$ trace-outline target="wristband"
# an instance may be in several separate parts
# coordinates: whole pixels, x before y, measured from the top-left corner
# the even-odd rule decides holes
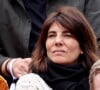
[[[5,71],[9,77],[11,75],[10,72],[9,72],[7,67],[9,62],[12,60],[8,59],[5,65]]]
[[[10,73],[14,81],[14,79],[16,79],[18,78],[14,76],[13,71],[13,63],[14,63],[16,59],[12,59],[11,61],[10,59],[9,66],[9,68],[7,64],[7,72],[9,70]]]

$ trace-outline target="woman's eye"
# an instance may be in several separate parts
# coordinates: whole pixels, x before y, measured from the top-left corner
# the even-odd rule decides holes
[[[71,37],[73,36],[69,33],[64,34],[65,37]]]
[[[49,37],[54,37],[56,35],[53,34],[49,34],[48,37],[51,38]]]

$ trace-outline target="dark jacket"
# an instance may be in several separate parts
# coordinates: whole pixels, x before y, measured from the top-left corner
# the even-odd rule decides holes
[[[8,58],[15,58],[20,57],[24,58],[25,57],[29,57],[28,46],[29,41],[29,37],[31,29],[31,24],[30,19],[24,8],[23,3],[22,4],[21,0],[0,0],[0,67],[4,61]],[[5,77],[9,82],[8,81],[9,85],[12,80],[13,79]],[[0,74],[2,74],[1,71]]]
[[[28,49],[29,36],[31,28],[31,24],[30,19],[24,8],[23,3],[22,4],[21,0],[0,0],[0,63],[1,65],[3,61],[9,57],[13,58],[22,57],[27,57],[29,56]]]
[[[25,58],[30,56],[29,49],[30,48],[32,44],[31,52],[35,44],[39,34],[40,33],[43,22],[46,16],[46,6],[47,0],[42,1],[40,0],[0,0],[0,67],[4,61],[8,58],[19,58],[17,57]],[[30,44],[29,42],[30,39]]]

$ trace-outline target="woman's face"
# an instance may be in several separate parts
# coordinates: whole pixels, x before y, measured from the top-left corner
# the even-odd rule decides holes
[[[78,41],[74,38],[72,36],[66,29],[59,24],[55,23],[53,23],[49,29],[48,32],[47,40],[46,41],[46,45],[47,55],[54,63],[61,64],[73,64],[77,62],[77,59],[82,52],[79,45]]]

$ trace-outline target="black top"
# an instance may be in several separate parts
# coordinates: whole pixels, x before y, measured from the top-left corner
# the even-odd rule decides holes
[[[89,82],[88,78],[89,74],[89,71],[84,68],[82,64],[78,63],[79,64],[67,66],[61,65],[56,64],[50,61],[48,63],[48,68],[46,72],[39,73],[40,75],[46,82],[52,89],[53,87],[53,90],[89,90]]]

